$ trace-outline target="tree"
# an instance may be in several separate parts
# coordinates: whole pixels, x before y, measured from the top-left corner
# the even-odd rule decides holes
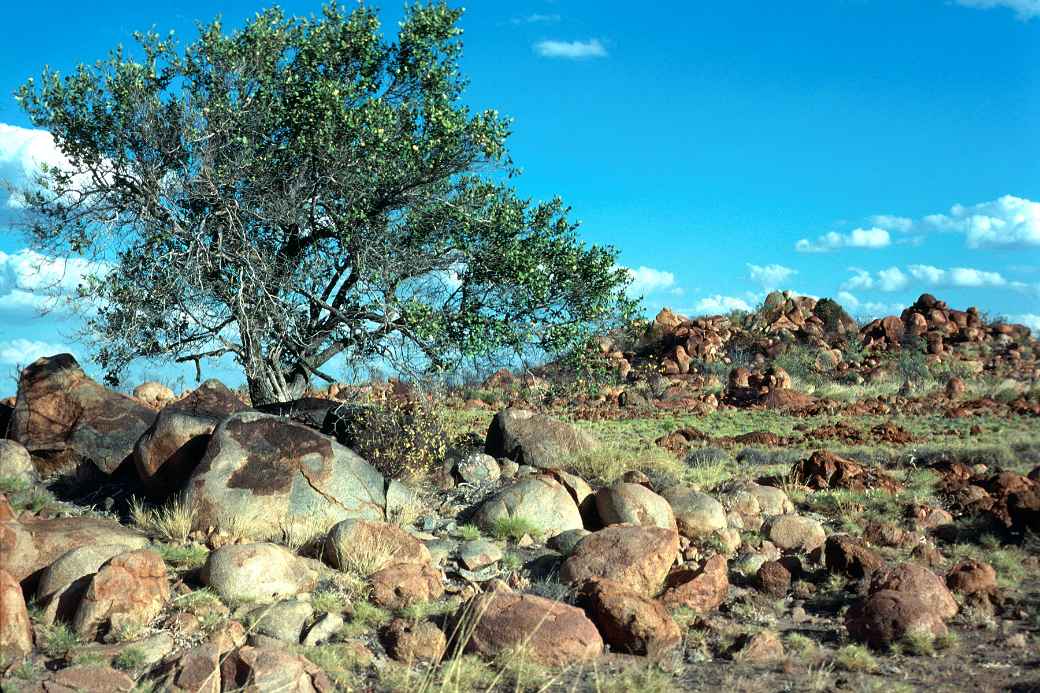
[[[288,18],[278,9],[266,10],[239,31],[225,35],[219,20],[200,28],[199,38],[182,49],[172,35],[136,34],[138,58],[118,47],[104,60],[64,77],[46,69],[40,82],[29,80],[16,95],[36,125],[50,131],[69,164],[46,170],[24,194],[29,241],[39,251],[90,256],[100,269],[80,288],[81,299],[92,299],[86,332],[111,383],[138,356],[185,362],[230,355],[243,367],[254,403],[299,397],[313,376],[333,381],[321,368],[339,354],[354,364],[377,358],[412,371],[450,369],[464,358],[536,350],[549,355],[580,349],[591,333],[634,309],[625,295],[629,274],[617,265],[615,249],[582,244],[560,198],[540,203],[519,197],[509,182],[517,173],[506,147],[510,123],[493,109],[473,114],[460,100],[466,82],[459,69],[461,11],[439,3],[409,7],[393,44],[383,39],[376,12],[362,5],[348,13],[331,3],[318,18]]]

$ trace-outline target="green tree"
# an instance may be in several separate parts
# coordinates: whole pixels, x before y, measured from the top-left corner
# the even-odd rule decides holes
[[[628,316],[635,306],[625,297],[628,273],[616,265],[616,250],[582,244],[560,198],[540,203],[519,197],[508,181],[518,173],[506,149],[509,122],[492,109],[474,113],[460,101],[466,82],[459,69],[461,11],[437,3],[409,6],[394,43],[383,38],[376,11],[362,5],[348,12],[331,3],[318,18],[289,18],[276,8],[265,11],[239,31],[225,35],[219,20],[200,28],[198,39],[182,48],[173,37],[136,33],[136,58],[118,47],[107,58],[64,77],[51,70],[24,85],[16,95],[36,125],[50,130],[70,165],[46,170],[24,194],[30,241],[39,251],[97,258],[99,270],[81,288],[81,299],[92,299],[86,336],[97,346],[95,356],[112,383],[135,357],[189,362],[231,354],[244,370],[255,403],[298,397],[313,376],[333,380],[321,368],[339,354],[355,364],[382,358],[400,368],[446,370],[465,358],[508,353],[571,353],[608,322]]]

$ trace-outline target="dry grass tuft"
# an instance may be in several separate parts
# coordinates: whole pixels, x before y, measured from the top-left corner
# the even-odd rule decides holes
[[[147,534],[161,541],[177,544],[186,543],[195,523],[196,506],[182,495],[178,495],[160,507],[149,507],[138,498],[131,498],[129,510],[132,523]]]

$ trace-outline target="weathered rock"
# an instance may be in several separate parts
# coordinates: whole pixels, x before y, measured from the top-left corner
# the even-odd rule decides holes
[[[545,469],[555,468],[562,465],[567,456],[597,448],[599,443],[587,434],[566,423],[530,411],[510,408],[496,414],[487,433],[485,444],[485,452],[495,458],[509,458],[519,463]]]
[[[247,646],[238,649],[225,658],[221,664],[222,690],[241,690],[253,693],[277,693],[288,691],[295,693],[331,693],[336,689],[322,670],[305,658],[280,649],[262,648]]]
[[[443,632],[434,624],[428,621],[413,623],[401,618],[395,618],[381,630],[380,636],[387,652],[393,659],[410,664],[417,661],[438,662],[443,656],[447,647],[447,641]]]
[[[698,612],[703,613],[716,609],[727,598],[729,587],[727,562],[724,557],[717,555],[708,559],[700,569],[680,568],[672,571],[667,577],[665,587],[661,600],[666,606],[673,607],[683,606]]]
[[[826,534],[819,522],[811,518],[795,514],[788,514],[775,517],[770,526],[768,535],[770,540],[783,551],[810,552],[822,546],[826,539]]]
[[[249,613],[248,619],[252,626],[251,631],[287,643],[298,644],[300,640],[305,625],[314,613],[314,608],[309,602],[295,599],[289,599],[260,607]]]
[[[30,654],[33,649],[33,632],[22,590],[19,584],[7,571],[0,567],[0,655],[4,658],[18,659]]]
[[[565,557],[571,555],[580,541],[591,534],[588,530],[582,529],[575,529],[560,533],[549,539],[547,546],[552,549],[559,552]]]
[[[38,690],[51,693],[128,693],[134,689],[135,685],[134,680],[127,674],[107,666],[95,665],[76,665],[55,672],[42,681]]]
[[[12,418],[10,437],[19,442],[33,455],[47,461],[43,471],[55,471],[89,461],[106,474],[110,474],[131,455],[134,444],[155,419],[155,411],[134,399],[108,390],[89,378],[70,354],[62,354],[39,359],[22,371],[19,382],[17,399]]]
[[[42,519],[23,515],[20,519],[0,520],[0,553],[3,557],[3,566],[19,583],[34,582],[42,570],[70,550],[87,545],[120,544],[129,550],[146,547],[149,542],[147,537],[110,520],[83,516],[75,517]]]
[[[202,583],[212,588],[225,600],[268,603],[309,591],[316,585],[317,575],[305,562],[283,547],[269,543],[226,545],[210,553],[200,573]]]
[[[761,514],[769,516],[793,513],[795,508],[784,491],[775,487],[762,485],[755,483],[750,483],[744,489],[758,501]]]
[[[551,536],[569,530],[584,528],[582,519],[576,504],[562,484],[550,477],[540,475],[523,478],[505,488],[483,503],[475,517],[476,524],[486,529],[492,529],[498,520],[521,518],[530,523],[532,531]]]
[[[832,572],[856,579],[865,577],[884,566],[884,561],[878,553],[866,546],[862,540],[846,534],[836,534],[827,538],[824,551],[826,567]]]
[[[315,622],[308,630],[302,642],[305,647],[313,647],[326,642],[333,638],[342,628],[345,623],[345,619],[341,613],[325,613],[318,618]]]
[[[212,434],[221,419],[215,417],[192,414],[168,407],[160,412],[151,426],[134,445],[133,457],[138,476],[147,489],[156,495],[165,496],[182,489],[205,454]]]
[[[249,408],[235,393],[218,380],[209,378],[181,399],[167,405],[166,409],[181,412],[189,415],[221,419]]]
[[[42,571],[36,590],[36,601],[42,608],[41,621],[48,625],[53,624],[55,620],[70,621],[74,618],[78,606],[90,583],[90,579],[107,561],[127,551],[127,547],[117,544],[105,544],[93,545],[89,544],[67,552]]]
[[[407,563],[398,563],[386,567],[372,574],[369,578],[372,590],[371,599],[377,605],[392,609],[402,609],[412,605],[437,600],[443,595],[444,591],[441,573],[427,564]]]
[[[222,653],[215,645],[207,642],[185,651],[170,665],[165,685],[171,693],[220,693],[221,685],[220,662]]]
[[[488,657],[523,648],[530,661],[547,666],[563,666],[593,660],[603,651],[603,640],[592,621],[579,609],[560,602],[528,594],[492,592],[480,596],[466,608],[476,621],[471,637],[466,644],[466,651]]]
[[[877,649],[888,647],[910,633],[921,632],[937,637],[945,635],[947,631],[942,618],[936,610],[930,607],[922,597],[908,591],[882,590],[874,593],[862,602],[850,608],[845,618],[846,627],[853,638]]]
[[[785,651],[779,636],[775,631],[764,630],[744,638],[735,646],[732,656],[735,661],[747,663],[762,663],[774,661],[781,659],[785,656]]]
[[[846,489],[856,491],[879,489],[894,493],[902,488],[896,481],[880,470],[866,467],[856,462],[826,451],[817,450],[810,457],[794,464],[790,475],[795,481],[815,490],[832,489]],[[890,429],[884,429],[889,436],[894,435]]]
[[[591,534],[580,541],[570,557],[565,560],[560,570],[560,580],[568,584],[579,585],[592,578],[604,578],[612,580],[639,594],[646,596],[655,596],[662,586],[669,569],[674,562],[678,551],[679,541],[677,532],[659,527],[645,527],[630,525],[615,525]]]
[[[677,530],[676,520],[669,502],[644,486],[639,484],[619,482],[610,487],[601,488],[596,494],[596,507],[603,525],[628,524]]]
[[[347,448],[306,426],[273,416],[248,411],[230,415],[215,429],[203,460],[197,466],[189,482],[187,500],[197,506],[197,527],[247,527],[251,537],[277,536],[287,524],[302,521],[330,526],[344,519],[385,520],[384,478],[378,471]]]
[[[29,452],[19,443],[12,440],[0,439],[0,478],[13,479],[28,482],[34,481],[37,477]]]
[[[99,629],[107,626],[108,630],[116,633],[145,626],[157,617],[170,598],[165,564],[159,554],[150,550],[142,549],[121,554],[107,561],[93,577],[76,612],[73,622],[74,629],[82,636],[93,637]]]
[[[456,471],[464,482],[475,484],[496,481],[501,475],[501,469],[495,458],[487,454],[481,453],[473,453],[460,460],[456,466]]]
[[[488,539],[480,538],[465,542],[459,547],[459,558],[462,564],[469,570],[474,571],[495,563],[502,559],[503,551],[497,543]]]
[[[951,591],[968,596],[979,594],[994,594],[998,588],[996,571],[990,564],[972,559],[966,559],[953,567],[947,575],[946,584]]]
[[[688,486],[677,485],[665,489],[661,495],[671,506],[681,535],[694,540],[703,539],[727,527],[726,511],[719,501]]]
[[[634,592],[611,580],[592,579],[581,586],[577,602],[597,627],[605,642],[613,651],[641,655],[657,656],[677,646],[681,642],[682,632],[662,603]]]
[[[168,386],[156,381],[149,381],[141,384],[134,388],[133,393],[133,397],[154,408],[160,408],[170,402],[175,398],[175,394]]]
[[[342,570],[346,568],[341,558],[347,556],[357,545],[369,545],[380,548],[384,548],[391,554],[390,560],[395,563],[432,563],[431,554],[424,544],[398,527],[387,523],[350,519],[337,523],[328,533],[324,550],[324,558],[332,567]]]
[[[942,619],[952,618],[959,611],[956,601],[941,579],[925,567],[915,563],[902,563],[887,569],[876,571],[872,576],[869,588],[871,594],[883,591],[894,591],[912,594],[918,597]]]
[[[791,572],[779,561],[766,561],[759,568],[756,575],[759,588],[765,593],[778,598],[785,596],[790,588],[792,580]]]

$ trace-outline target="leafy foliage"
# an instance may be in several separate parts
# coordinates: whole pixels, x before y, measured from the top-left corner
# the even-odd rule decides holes
[[[245,370],[254,404],[298,397],[313,376],[333,381],[321,368],[339,354],[353,364],[376,361],[410,372],[447,370],[468,357],[571,353],[614,319],[628,317],[634,306],[624,294],[630,275],[616,264],[616,250],[582,244],[560,198],[537,203],[518,196],[508,182],[518,173],[506,149],[510,121],[492,109],[474,113],[460,101],[466,82],[460,70],[460,11],[441,2],[409,6],[393,43],[383,37],[376,11],[362,4],[349,12],[331,3],[318,18],[289,18],[270,8],[230,36],[216,20],[183,48],[171,37],[137,33],[135,51],[114,50],[107,59],[63,77],[51,70],[20,88],[17,96],[35,124],[51,131],[70,165],[46,170],[24,195],[33,247],[52,254],[83,254],[99,262],[81,288],[97,359],[113,384],[132,359],[143,356],[189,362],[230,354]]]
[[[332,431],[342,443],[353,450],[389,478],[421,477],[443,461],[448,449],[448,438],[436,412],[418,399],[391,397],[383,405],[345,405],[334,412]]]

